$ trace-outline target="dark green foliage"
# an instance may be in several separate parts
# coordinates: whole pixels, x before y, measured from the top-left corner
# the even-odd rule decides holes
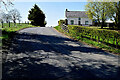
[[[59,26],[60,26],[66,23],[66,21],[64,20],[59,20],[58,22]]]
[[[28,19],[30,20],[32,25],[39,26],[40,26],[44,27],[46,24],[45,19],[45,15],[39,7],[35,4],[33,8],[29,11]]]

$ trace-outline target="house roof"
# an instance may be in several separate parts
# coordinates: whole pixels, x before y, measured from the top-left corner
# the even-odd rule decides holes
[[[88,18],[87,13],[86,15],[86,11],[68,11],[66,8],[66,13],[65,14],[67,18],[70,17],[81,17]]]

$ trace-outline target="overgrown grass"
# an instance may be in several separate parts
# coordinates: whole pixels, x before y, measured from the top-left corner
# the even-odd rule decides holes
[[[98,48],[100,48],[107,51],[115,53],[120,54],[120,49],[118,49],[114,47],[109,46],[100,42],[94,41],[90,39],[84,38],[79,37],[81,36],[76,36],[66,32],[59,26],[56,26],[55,29],[67,35],[68,36],[69,36],[74,39],[79,40],[86,43]],[[110,42],[113,42],[111,39]],[[92,28],[94,28],[93,26]]]

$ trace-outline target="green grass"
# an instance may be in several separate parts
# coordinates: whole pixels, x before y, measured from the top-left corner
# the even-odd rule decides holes
[[[7,34],[3,34],[1,38],[0,36],[0,39],[7,39],[8,37],[8,35]]]
[[[80,40],[84,42],[92,45],[99,48],[109,51],[109,52],[120,53],[120,49],[117,49],[113,47],[109,46],[99,42],[99,43],[95,41],[93,41],[85,38],[79,39],[81,38],[77,39]]]
[[[13,32],[26,28],[33,27],[37,27],[35,26],[31,26],[33,25],[21,23],[21,24],[16,23],[16,25],[13,24],[15,23],[10,23],[10,27],[11,26],[10,28],[8,23],[4,23],[3,25],[4,27],[2,29],[2,24],[0,24],[0,28],[2,31],[9,32],[7,33]],[[2,37],[1,35],[0,39],[7,39],[8,38],[8,34],[2,34]]]
[[[106,45],[102,43],[98,42],[85,38],[81,38],[78,36],[73,35],[69,33],[64,32],[64,30],[61,30],[63,29],[59,26],[56,26],[55,29],[73,38],[81,41],[94,46],[102,49],[107,51],[115,53],[119,53],[120,55],[120,49],[117,49],[113,47]],[[113,43],[113,39],[112,41],[111,39],[109,43]],[[96,27],[91,27],[94,28]]]
[[[29,24],[23,24],[25,23],[18,24],[18,22],[15,26],[12,22],[11,25],[11,27],[8,26],[8,23],[4,23],[4,25],[3,29],[1,24],[0,27],[1,29],[2,27],[2,32],[4,30],[8,32],[12,32],[20,30],[24,28],[32,27],[36,27]]]
[[[18,31],[22,29],[32,27],[37,27],[29,24],[20,23],[19,25],[17,22],[15,26],[14,23],[10,23],[10,27],[9,28],[9,23],[4,23],[3,25],[4,27],[2,29],[2,24],[0,24],[0,28],[1,30],[0,31],[4,31],[5,33],[3,35],[3,32],[1,37],[0,35],[0,40],[5,39],[9,39],[9,33]],[[2,43],[0,43],[0,46],[2,46]]]

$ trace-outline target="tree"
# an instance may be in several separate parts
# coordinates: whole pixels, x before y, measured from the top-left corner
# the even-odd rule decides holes
[[[101,26],[101,28],[103,28],[105,24],[105,21],[111,17],[112,16],[108,16],[110,15],[108,5],[111,3],[109,2],[102,2],[101,1],[100,6],[101,11],[100,11],[102,23]]]
[[[15,24],[16,24],[16,20],[20,20],[21,17],[19,11],[16,9],[11,9],[13,10],[9,11],[9,13],[11,16],[11,18],[14,23]]]
[[[28,20],[30,20],[32,25],[39,26],[45,27],[43,26],[45,26],[47,22],[45,22],[45,15],[41,9],[35,4],[31,10],[29,12],[28,16]]]
[[[96,19],[99,25],[100,25],[100,12],[99,14],[100,8],[99,9],[100,5],[99,4],[101,3],[97,2],[98,3],[94,2],[90,2],[85,6],[87,13],[88,17],[91,19]]]
[[[117,29],[120,29],[120,1],[118,2],[110,2],[112,3],[108,5],[109,11],[111,18],[112,19],[115,21],[115,25]]]
[[[9,14],[4,14],[3,19],[7,22],[5,23],[9,23],[11,19],[11,15],[8,13]]]
[[[101,28],[103,28],[104,25],[106,20],[110,17],[109,14],[107,5],[108,7],[109,3],[107,2],[89,2],[86,6],[86,8],[87,14],[90,19],[97,19],[98,24],[100,25],[100,19],[102,22]]]
[[[19,25],[21,21],[21,20],[19,17],[18,19]]]
[[[7,11],[8,7],[13,5],[13,1],[12,3],[13,0],[0,0],[0,5],[1,3],[0,8],[0,9],[3,8],[3,5]]]
[[[5,22],[4,16],[5,18],[5,13],[3,12],[1,13],[0,14],[0,20],[1,22]]]

